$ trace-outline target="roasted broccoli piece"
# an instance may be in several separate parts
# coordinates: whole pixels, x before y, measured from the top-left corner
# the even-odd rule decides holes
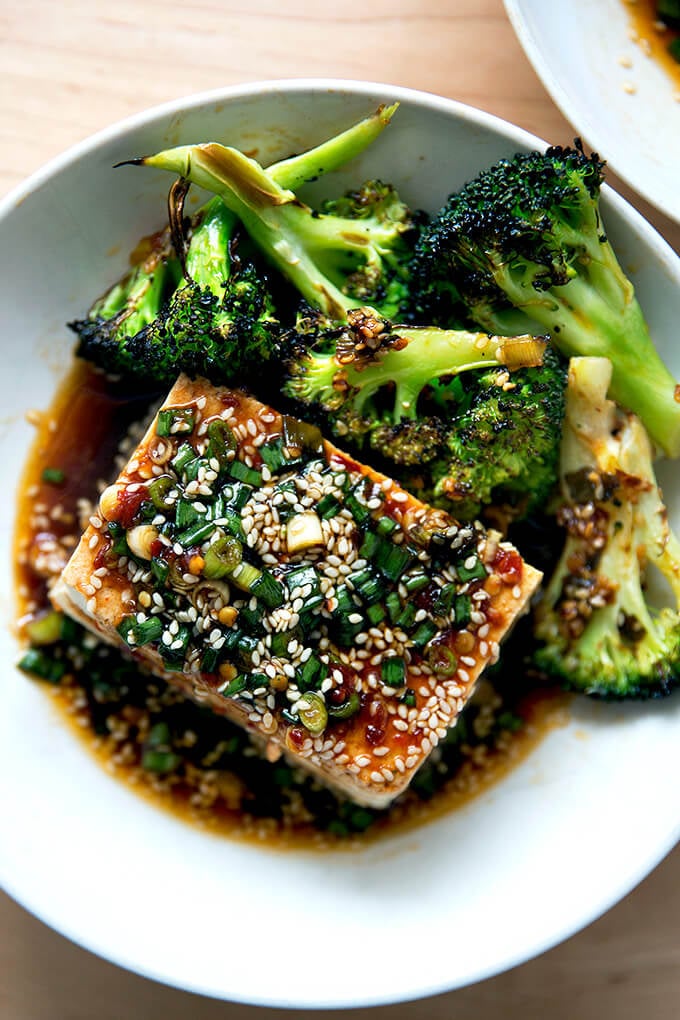
[[[512,373],[502,369],[477,372],[461,380],[461,396],[451,410],[440,455],[429,465],[430,488],[421,494],[435,504],[448,503],[459,518],[468,519],[478,516],[484,506],[495,506],[499,524],[527,515],[547,503],[558,477],[559,439],[564,413],[567,373],[565,360],[549,345],[540,367],[522,369]]]
[[[231,268],[227,253],[229,241],[235,230],[236,220],[215,197],[193,217],[193,234],[184,265],[181,252],[175,250],[176,233],[169,228],[146,240],[135,254],[135,268],[93,305],[86,319],[70,323],[79,338],[78,354],[112,372],[145,376],[161,351],[165,373],[173,359],[173,349],[188,360],[188,365],[215,364],[231,318],[237,318],[238,326],[230,326],[231,345],[244,336],[248,317],[257,323],[269,297],[255,294],[256,283],[252,269],[225,287]],[[280,186],[295,188],[343,165],[361,152],[384,130],[398,106],[384,107],[319,146],[270,166],[267,172]],[[203,354],[192,344],[189,331],[195,328],[199,337],[211,348]],[[254,341],[256,346],[264,337],[258,324]],[[147,327],[151,327],[132,344],[128,342]],[[177,371],[184,365],[178,360]],[[172,300],[173,308],[165,307]]]
[[[216,382],[246,381],[259,372],[276,355],[278,330],[266,282],[260,277],[252,264],[243,264],[230,254],[237,222],[218,198],[204,208],[185,254],[185,278],[170,297],[163,302],[152,320],[130,335],[125,324],[114,319],[73,324],[81,339],[76,354],[96,363],[108,372],[161,385],[170,384],[181,370],[192,376],[204,375]]]
[[[535,633],[540,645],[534,656],[537,667],[572,689],[605,698],[647,698],[668,694],[680,677],[680,544],[670,529],[665,506],[652,468],[652,447],[640,420],[630,412],[622,412],[607,396],[612,370],[608,359],[576,358],[570,362],[567,407],[560,462],[562,500],[557,516],[567,535],[562,555],[535,613]],[[671,594],[663,608],[655,608],[645,586],[652,567],[664,581]]]
[[[350,312],[348,326],[333,326],[314,316],[305,317],[291,340],[287,341],[282,392],[301,406],[301,414],[316,414],[335,436],[361,450],[368,448],[389,464],[390,470],[414,492],[450,509],[460,519],[473,519],[483,506],[498,500],[513,506],[509,516],[519,516],[543,501],[556,481],[560,426],[563,412],[566,372],[561,358],[547,347],[547,341],[530,337],[502,338],[463,331],[393,326],[364,310]]]
[[[531,322],[548,333],[565,356],[604,356],[613,362],[611,398],[639,415],[653,440],[669,456],[680,456],[680,390],[655,349],[631,283],[622,270],[605,233],[598,205],[604,165],[595,154],[588,157],[577,139],[576,148],[550,147],[546,153],[531,152],[500,161],[452,196],[420,238],[412,269],[420,310],[428,321],[440,321],[464,307],[473,321],[493,332],[536,331]]]
[[[220,196],[227,208],[236,215],[261,253],[294,285],[306,301],[335,320],[344,322],[348,310],[370,305],[382,316],[395,317],[407,299],[410,261],[417,231],[416,220],[392,188],[377,181],[368,182],[360,189],[335,202],[326,202],[323,213],[313,210],[282,183],[281,177],[236,150],[214,143],[171,149],[133,162],[141,165],[164,168]]]

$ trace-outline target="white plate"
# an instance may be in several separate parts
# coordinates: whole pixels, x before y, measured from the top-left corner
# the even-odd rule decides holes
[[[680,104],[673,99],[677,88],[668,74],[657,62],[645,56],[639,46],[628,38],[629,12],[620,0],[505,0],[506,9],[521,44],[548,92],[582,138],[606,159],[617,174],[641,195],[667,215],[680,222],[680,190],[678,172],[680,161]],[[623,67],[619,61],[624,56],[634,61],[632,69]],[[634,95],[623,91],[626,83],[633,84],[637,90]]]
[[[2,711],[0,715],[0,793],[4,829],[0,847],[0,879],[9,893],[47,923],[90,950],[144,975],[207,995],[265,1005],[346,1007],[391,1002],[431,994],[484,978],[549,948],[603,912],[641,880],[676,842],[679,832],[680,699],[629,708],[578,702],[570,726],[551,733],[525,764],[467,807],[411,834],[388,838],[357,853],[280,853],[203,834],[154,808],[101,769],[60,722],[43,690],[12,669],[17,647],[7,629],[0,636]],[[320,141],[386,101],[401,99],[402,106],[392,126],[359,162],[326,185],[334,190],[378,173],[398,185],[407,201],[435,210],[451,189],[499,157],[539,144],[537,139],[491,116],[431,95],[373,84],[299,81],[251,85],[187,99],[128,120],[68,152],[21,187],[0,207],[0,299],[3,310],[0,374],[4,381],[0,450],[7,494],[16,484],[32,434],[23,417],[26,408],[47,406],[73,345],[63,323],[77,315],[123,270],[127,253],[141,234],[163,223],[168,180],[162,173],[110,169],[119,160],[177,143],[217,138],[259,152],[267,161]],[[603,201],[608,228],[625,264],[630,264],[659,345],[679,374],[680,261],[631,207],[609,192]],[[13,500],[5,498],[0,518],[4,579],[0,599],[5,622],[11,622]],[[668,486],[674,521],[679,524],[680,486]]]

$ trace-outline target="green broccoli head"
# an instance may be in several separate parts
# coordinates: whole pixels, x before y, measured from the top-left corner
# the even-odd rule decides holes
[[[474,373],[464,380],[465,390],[447,425],[444,444],[439,457],[429,466],[432,502],[443,504],[462,520],[479,516],[484,506],[493,506],[508,519],[517,519],[545,506],[557,481],[560,437],[564,412],[567,375],[566,363],[553,348],[548,347],[541,367],[520,369],[512,373],[502,369]]]
[[[535,613],[535,633],[539,643],[534,660],[540,670],[562,681],[569,688],[605,698],[649,698],[668,694],[680,679],[680,545],[671,530],[652,466],[652,448],[644,428],[635,414],[621,412],[606,396],[612,369],[607,359],[580,358],[571,361],[560,469],[562,498],[557,517],[566,534],[562,555]],[[662,609],[652,605],[646,584],[653,571],[665,580],[673,596]]]
[[[246,265],[226,282],[222,300],[207,288],[191,282],[178,289],[153,323],[119,346],[121,365],[119,370],[166,385],[172,382],[180,371],[192,376],[204,376],[217,383],[232,384],[252,383],[278,354],[278,324],[275,319],[266,284],[252,265]]]
[[[595,154],[588,156],[578,140],[575,148],[550,147],[545,153],[531,152],[500,161],[450,197],[443,209],[421,236],[411,269],[420,307],[430,322],[463,312],[485,328],[499,332],[529,330],[533,322],[548,333],[566,356],[604,356],[613,364],[611,395],[618,403],[639,415],[655,443],[670,456],[680,455],[680,404],[676,399],[676,383],[656,352],[631,283],[621,268],[604,230],[598,203],[604,165]]]
[[[187,249],[183,253],[184,277],[170,294],[145,306],[150,312],[143,322],[138,315],[128,314],[128,306],[108,320],[96,313],[87,323],[73,324],[80,338],[77,354],[96,363],[108,372],[159,386],[170,384],[182,370],[191,376],[204,375],[217,382],[247,381],[276,355],[278,329],[266,280],[252,265],[233,257],[237,221],[217,197],[201,211],[193,224]],[[147,261],[142,268],[144,274],[160,276],[157,266],[151,270]]]
[[[378,180],[370,180],[338,199],[326,200],[321,207],[322,213],[339,219],[361,221],[362,225],[369,228],[373,240],[372,251],[358,258],[360,264],[346,275],[342,289],[348,297],[375,309],[386,318],[395,320],[406,315],[410,299],[410,263],[418,231],[423,221],[423,214],[414,214],[400,198],[395,188]]]
[[[119,372],[119,346],[122,340],[131,337],[154,321],[159,312],[182,278],[181,266],[172,246],[170,231],[166,229],[146,239],[135,253],[136,262],[132,270],[94,303],[86,318],[69,324],[79,339],[77,351],[79,356],[95,362],[106,371]]]

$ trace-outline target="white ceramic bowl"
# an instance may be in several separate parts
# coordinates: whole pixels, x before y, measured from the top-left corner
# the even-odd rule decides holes
[[[551,97],[584,140],[604,157],[623,180],[664,213],[680,222],[680,189],[678,185],[678,166],[680,162],[680,104],[673,98],[677,88],[664,68],[644,55],[640,47],[629,38],[629,12],[620,0],[505,0],[506,9],[522,46]],[[621,58],[632,60],[632,68],[622,66]],[[630,84],[637,90],[633,95],[623,89]]]
[[[2,707],[0,714],[0,795],[5,830],[0,845],[0,880],[11,895],[50,925],[87,948],[143,975],[209,995],[265,1005],[346,1007],[397,1001],[451,989],[491,975],[545,950],[595,918],[631,889],[674,845],[679,833],[680,787],[677,781],[680,700],[625,708],[579,701],[570,726],[551,733],[525,764],[462,810],[417,831],[376,842],[359,853],[276,853],[204,834],[157,810],[99,768],[56,717],[44,692],[12,669],[17,647],[7,628],[0,636]],[[142,234],[163,223],[167,177],[161,173],[110,169],[116,161],[174,144],[215,138],[252,150],[265,162],[318,142],[384,102],[399,98],[402,106],[392,125],[366,154],[331,183],[334,189],[376,174],[396,183],[407,201],[435,211],[453,188],[497,158],[543,143],[492,116],[435,96],[374,84],[325,81],[260,83],[186,99],[140,115],[98,135],[46,167],[6,200],[0,210],[2,339],[0,367],[5,389],[0,445],[7,494],[15,487],[32,433],[22,417],[27,408],[47,406],[70,356],[73,341],[64,327],[125,267],[126,254]],[[610,191],[603,202],[608,228],[624,263],[631,269],[659,346],[680,374],[676,336],[680,310],[680,262],[648,224]],[[8,626],[12,618],[11,545],[14,510],[11,497],[2,508],[2,612]],[[679,525],[680,488],[667,489],[675,521]]]

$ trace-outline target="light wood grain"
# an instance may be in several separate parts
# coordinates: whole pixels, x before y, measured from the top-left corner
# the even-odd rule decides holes
[[[173,0],[61,0],[28,0],[16,4],[0,0],[0,196],[63,149],[125,116],[184,94],[249,80],[324,75],[385,81],[440,93],[496,113],[554,142],[566,142],[575,134],[543,90],[514,37],[499,0],[372,0],[347,0],[341,5],[290,0],[285,5],[268,0],[199,0],[191,5]],[[641,1020],[676,1020],[680,1013],[680,851],[676,851],[642,886],[590,928],[539,959],[475,987],[422,1003],[374,1012],[400,1020],[422,1016],[463,1020]],[[124,972],[80,950],[33,919],[6,897],[0,897],[0,1017],[4,1020],[171,1020],[277,1016],[279,1012],[230,1007],[168,989]],[[619,186],[679,251],[680,228]],[[588,849],[575,865],[587,867]],[[367,1010],[352,1015],[362,1020]]]

